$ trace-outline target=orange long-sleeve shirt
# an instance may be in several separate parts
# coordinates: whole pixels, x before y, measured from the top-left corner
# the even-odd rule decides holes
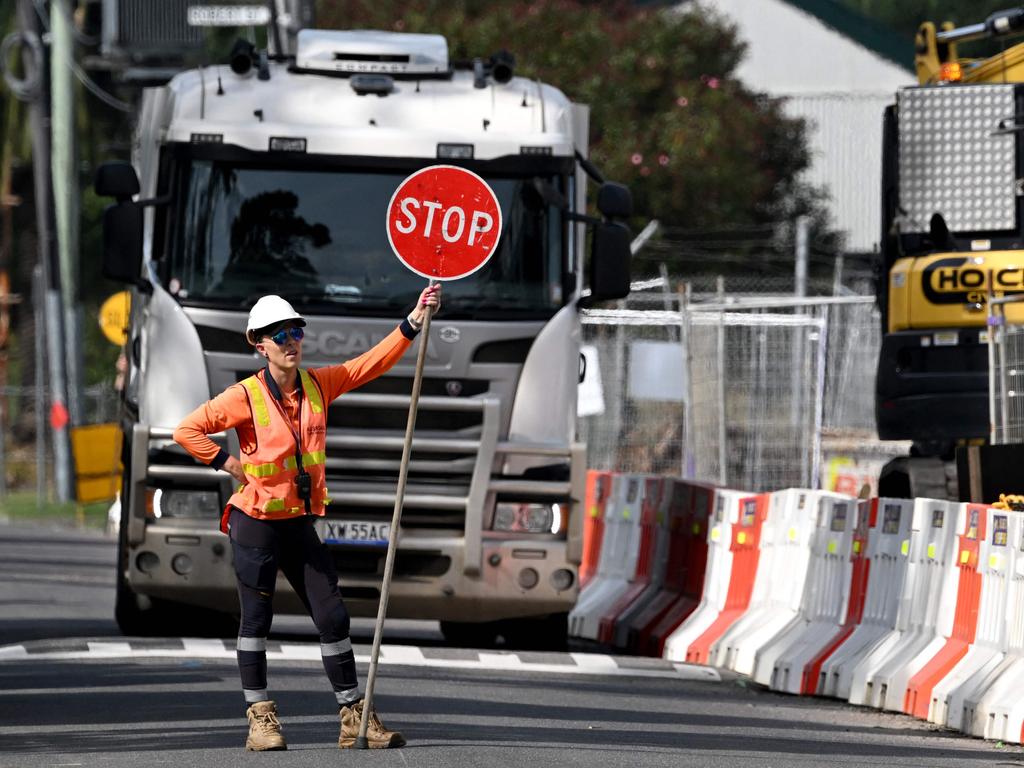
[[[249,400],[244,386],[240,383],[229,387],[223,392],[197,408],[178,425],[173,434],[174,440],[199,461],[219,469],[229,455],[209,438],[209,434],[235,428],[241,445],[252,445],[255,439]],[[330,403],[342,394],[376,378],[391,368],[409,348],[415,335],[408,323],[404,323],[363,355],[338,365],[309,369],[309,373],[317,381],[326,403]],[[300,389],[297,385],[291,393],[282,393],[285,410],[295,429],[298,430],[299,400]]]

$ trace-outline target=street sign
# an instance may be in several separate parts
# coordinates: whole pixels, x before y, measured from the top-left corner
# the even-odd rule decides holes
[[[484,266],[496,248],[502,229],[501,209],[496,196],[488,184],[476,174],[463,168],[447,165],[436,165],[417,171],[404,180],[393,195],[387,211],[387,230],[389,241],[398,258],[412,271],[429,279],[442,281],[459,279],[475,272]]]
[[[220,27],[264,26],[270,23],[271,19],[270,9],[264,5],[194,5],[188,7],[187,20],[189,26]]]
[[[101,306],[99,313],[99,324],[105,336],[114,344],[120,346],[124,345],[127,339],[127,330],[130,308],[130,291],[121,291],[109,297]]]

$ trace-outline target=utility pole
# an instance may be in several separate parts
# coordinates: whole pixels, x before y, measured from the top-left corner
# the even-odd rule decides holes
[[[81,402],[81,354],[78,285],[79,215],[80,206],[77,171],[74,92],[72,75],[73,53],[73,36],[70,0],[50,0],[51,97],[52,121],[51,125],[52,153],[51,161],[60,292],[66,340],[64,347],[67,378],[67,402],[71,425],[83,424]]]
[[[45,46],[41,46],[44,53],[41,61],[37,61],[30,55],[24,56],[26,77],[37,82],[37,91],[29,102],[29,120],[32,139],[33,173],[39,264],[45,290],[44,311],[45,316],[50,395],[52,406],[58,414],[65,410],[65,350],[60,295],[59,270],[56,264],[52,220],[53,203],[50,168],[50,101],[49,74]],[[64,425],[54,429],[53,442],[56,487],[59,500],[66,501],[71,498],[71,479],[70,440]],[[41,26],[34,0],[18,0],[19,27],[23,33],[41,39]],[[44,408],[46,403],[38,402],[36,408]]]

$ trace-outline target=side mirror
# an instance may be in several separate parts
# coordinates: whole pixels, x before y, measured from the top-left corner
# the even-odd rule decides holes
[[[133,284],[138,283],[141,268],[143,231],[143,207],[131,199],[141,191],[137,174],[131,164],[123,162],[109,162],[101,165],[97,171],[94,186],[96,195],[115,198],[117,202],[105,209],[103,217],[103,231],[104,249],[102,273],[108,279]]]
[[[606,219],[622,219],[629,218],[633,213],[633,205],[631,191],[624,185],[613,182],[605,182],[598,188],[596,203],[597,208]]]
[[[595,226],[593,233],[589,280],[591,293],[586,303],[624,298],[630,293],[631,263],[631,233],[626,225],[616,222],[603,222]]]
[[[102,271],[103,276],[112,280],[133,284],[138,284],[141,272],[143,233],[143,207],[129,199],[107,207],[103,216],[103,231],[104,249]]]
[[[98,196],[115,198],[119,202],[129,200],[140,192],[140,184],[136,173],[131,164],[123,162],[108,162],[101,165],[97,171],[94,186],[95,191]]]

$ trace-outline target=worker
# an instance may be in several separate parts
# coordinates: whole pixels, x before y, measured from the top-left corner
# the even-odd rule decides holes
[[[173,439],[200,461],[230,474],[240,484],[224,509],[220,529],[230,536],[241,611],[237,656],[249,725],[246,750],[258,751],[287,749],[276,709],[267,688],[266,640],[272,623],[272,603],[278,569],[285,575],[312,618],[320,634],[322,662],[340,708],[339,748],[353,747],[359,730],[363,705],[349,633],[350,618],[339,591],[337,576],[330,552],[318,537],[313,522],[329,501],[325,480],[325,444],[328,405],[337,397],[385,373],[402,357],[419,331],[427,312],[435,312],[440,304],[440,284],[424,289],[412,311],[390,335],[364,354],[341,364],[307,370],[301,368],[305,319],[283,298],[273,295],[260,297],[249,313],[245,339],[266,362],[264,368],[197,408],[176,428]],[[406,742],[399,732],[387,730],[373,711],[369,713],[367,739],[370,748],[400,747]],[[241,451],[240,460],[219,447],[207,435],[235,428]]]

